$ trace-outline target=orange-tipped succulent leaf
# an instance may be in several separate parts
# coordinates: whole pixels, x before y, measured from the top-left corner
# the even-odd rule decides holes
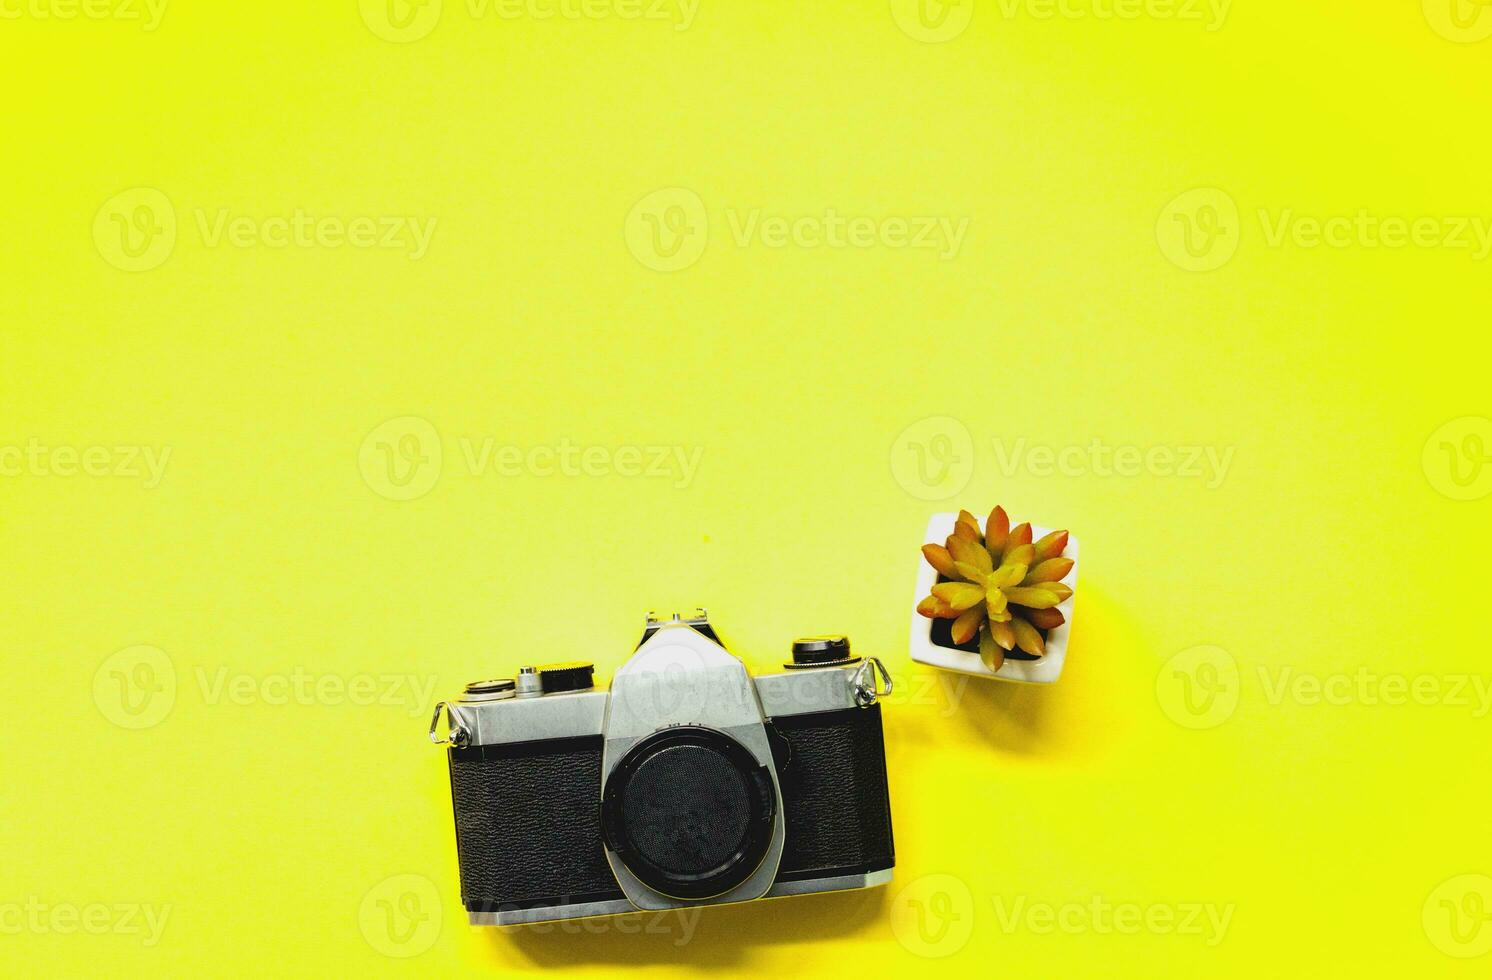
[[[955,562],[955,568],[959,577],[971,582],[979,583],[983,582],[988,578],[988,574],[976,567],[962,562]]]
[[[1024,580],[1023,584],[1029,585],[1039,583],[1057,582],[1069,573],[1074,564],[1072,559],[1064,557],[1056,557],[1041,561],[1034,567],[1030,569]]]
[[[1027,608],[1022,610],[1022,617],[1038,629],[1045,630],[1050,630],[1062,625],[1066,621],[1063,615],[1057,608],[1041,609],[1031,609]]]
[[[1038,563],[1062,555],[1068,542],[1069,534],[1064,530],[1051,532],[1035,543],[1036,559]]]
[[[986,545],[992,556],[997,556],[1003,553],[1009,533],[1010,524],[1008,516],[1002,507],[996,506],[991,512],[987,520],[985,533]]]
[[[965,582],[944,582],[932,587],[933,596],[945,602],[954,609],[961,612],[981,604],[985,597],[985,589],[981,586]]]
[[[978,604],[964,612],[953,621],[951,632],[953,641],[957,644],[966,644],[977,634],[985,616],[984,608]]]
[[[1041,656],[1044,652],[1044,641],[1041,635],[1031,624],[1020,618],[1016,618],[1011,621],[1011,625],[1017,646],[1025,652],[1034,656]]]
[[[1005,656],[1005,650],[991,635],[983,635],[980,641],[980,656],[982,661],[991,672],[998,672],[1004,664]]]
[[[954,609],[944,601],[936,596],[930,595],[922,600],[917,607],[917,613],[929,618],[939,618],[948,619],[955,618],[959,615],[959,611]]]
[[[1022,545],[1012,545],[1006,548],[1002,565],[1017,564],[1029,567],[1034,563],[1034,549],[1029,543]]]
[[[949,551],[956,565],[962,563],[975,569],[979,578],[990,573],[993,568],[991,557],[979,543],[959,536],[949,538]]]
[[[1055,607],[1062,601],[1054,591],[1048,591],[1044,585],[1033,587],[1016,587],[1005,589],[1004,593],[1010,603],[1035,609],[1043,609]]]
[[[988,576],[987,584],[992,587],[1003,588],[1020,584],[1027,575],[1027,565],[1015,563],[1007,563],[1002,565]]]
[[[922,553],[931,566],[935,568],[941,575],[951,578],[956,577],[956,572],[954,568],[954,560],[949,552],[944,546],[932,543],[922,546]]]

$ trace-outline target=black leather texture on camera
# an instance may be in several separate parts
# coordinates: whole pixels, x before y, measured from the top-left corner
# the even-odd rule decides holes
[[[880,704],[867,707],[772,718],[770,722],[788,745],[789,758],[779,760],[779,780],[784,798],[787,838],[777,881],[789,881],[871,872],[894,867],[895,860]]]
[[[720,895],[743,883],[756,871],[769,848],[776,811],[776,793],[769,773],[741,743],[719,731],[699,726],[677,726],[651,734],[631,747],[608,776],[602,799],[602,831],[607,843],[626,866],[647,887],[674,898],[693,899]]]
[[[449,750],[449,755],[463,901],[469,910],[492,912],[501,908],[539,907],[624,898],[605,858],[601,843],[598,800],[603,738],[591,736]]]

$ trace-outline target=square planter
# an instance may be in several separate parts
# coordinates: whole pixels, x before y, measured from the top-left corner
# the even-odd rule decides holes
[[[993,673],[985,665],[977,652],[958,648],[943,633],[943,645],[934,641],[934,631],[942,621],[931,620],[913,611],[911,629],[911,656],[914,661],[979,677],[990,677],[1019,682],[1048,684],[1057,681],[1063,669],[1073,615],[1079,559],[1079,542],[1070,534],[1064,555],[1073,560],[1073,567],[1061,581],[1075,592],[1057,607],[1063,614],[1066,622],[1047,633],[1045,640],[1045,654],[1037,660],[1020,660],[1008,655],[999,671]],[[957,512],[934,514],[930,520],[924,536],[924,543],[942,544],[953,531],[958,516]],[[938,577],[938,571],[919,556],[919,568],[913,606],[929,594]],[[1053,529],[1032,525],[1033,539],[1039,539]]]

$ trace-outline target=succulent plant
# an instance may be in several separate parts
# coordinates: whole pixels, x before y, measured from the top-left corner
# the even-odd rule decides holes
[[[982,533],[977,520],[969,511],[962,511],[945,545],[925,544],[922,553],[943,578],[917,606],[917,611],[928,618],[952,620],[952,642],[963,646],[980,634],[980,655],[991,670],[999,670],[1007,653],[1017,648],[1032,656],[1041,656],[1045,649],[1044,633],[1066,621],[1057,606],[1073,592],[1060,582],[1073,566],[1073,560],[1062,556],[1068,541],[1068,531],[1055,531],[1034,542],[1029,522],[1012,528],[1004,508],[998,506],[990,513]]]

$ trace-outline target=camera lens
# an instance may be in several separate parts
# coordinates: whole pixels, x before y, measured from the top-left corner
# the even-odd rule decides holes
[[[698,900],[722,894],[746,881],[760,865],[770,845],[777,800],[769,774],[743,745],[721,732],[697,726],[680,726],[659,731],[634,745],[612,771],[603,792],[602,811],[603,834],[609,847],[644,885],[669,897]]]

